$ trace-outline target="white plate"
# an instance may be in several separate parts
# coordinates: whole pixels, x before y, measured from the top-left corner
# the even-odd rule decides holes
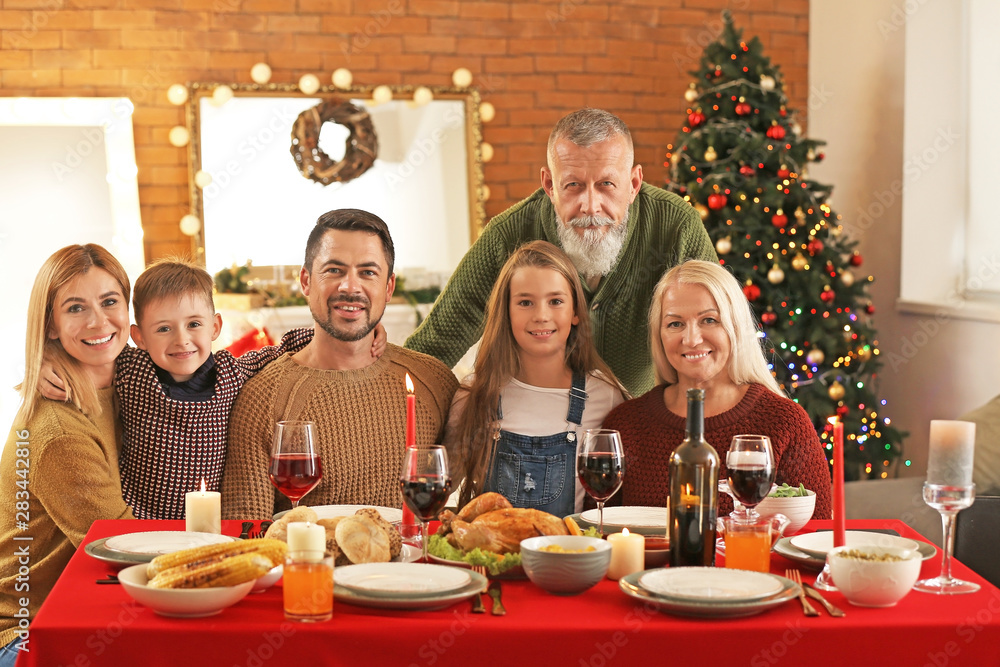
[[[897,548],[914,550],[918,549],[918,543],[911,539],[880,533],[855,530],[845,531],[845,545],[849,547],[857,547],[872,546]],[[790,544],[801,551],[819,558],[825,558],[828,551],[833,548],[833,531],[823,531],[798,535],[790,537]]]
[[[207,545],[234,541],[238,538],[229,536],[209,533],[177,531],[152,531],[125,534],[107,538],[102,545],[105,550],[122,554],[149,556],[155,556]]]
[[[773,550],[780,555],[788,559],[814,570],[821,570],[825,563],[825,556],[817,557],[798,549],[791,544],[791,537],[786,537],[778,540],[775,544]],[[917,541],[917,550],[920,554],[923,561],[937,556],[937,548],[932,544],[925,542]]]
[[[768,574],[741,570],[709,567],[678,567],[648,571],[636,581],[639,587],[658,596],[674,599],[707,602],[721,601],[732,602],[743,602],[767,597],[781,592],[783,585],[780,579]]]
[[[798,588],[791,580],[775,575],[761,575],[771,577],[779,583],[779,591],[773,595],[752,600],[736,601],[725,600],[713,601],[668,598],[653,594],[640,587],[637,582],[642,576],[654,570],[647,570],[643,572],[630,574],[620,580],[619,585],[623,592],[647,605],[651,605],[664,612],[682,616],[689,616],[705,618],[731,618],[751,616],[783,604],[796,597]]]
[[[465,587],[471,580],[470,571],[446,566],[420,563],[372,563],[337,567],[333,578],[336,584],[368,596],[385,597],[423,597],[446,594]]]
[[[665,535],[667,519],[665,507],[627,506],[622,507],[604,507],[604,521],[605,533],[609,527],[619,529],[623,527],[642,529],[654,529]],[[580,513],[580,517],[587,523],[595,526],[599,525],[600,517],[597,508]]]
[[[384,519],[390,523],[394,523],[402,521],[402,509],[368,505],[324,505],[311,507],[316,513],[320,519],[355,515],[358,510],[366,508],[373,508],[377,510]],[[276,520],[280,519],[288,510],[274,514],[273,519]]]
[[[431,610],[447,608],[458,602],[482,593],[487,584],[487,578],[474,572],[469,572],[470,580],[468,584],[457,590],[437,595],[411,596],[391,596],[383,597],[344,587],[335,583],[334,594],[338,601],[353,605],[385,609],[410,610]]]

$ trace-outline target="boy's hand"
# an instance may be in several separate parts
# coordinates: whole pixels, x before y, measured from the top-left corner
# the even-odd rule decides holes
[[[386,349],[387,345],[387,333],[381,323],[379,323],[374,330],[375,336],[374,335],[371,351],[371,356],[376,359],[382,356]]]
[[[46,398],[57,401],[66,401],[68,397],[66,392],[64,383],[54,371],[52,365],[44,360],[40,370],[40,375],[38,385],[39,392]]]

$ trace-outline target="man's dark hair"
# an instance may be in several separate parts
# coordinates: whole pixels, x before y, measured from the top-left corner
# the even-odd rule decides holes
[[[387,224],[379,217],[369,212],[357,209],[338,209],[326,213],[319,217],[314,228],[311,232],[308,239],[305,253],[304,268],[311,273],[318,247],[322,238],[328,230],[359,231],[377,235],[382,242],[385,258],[387,262],[389,275],[393,274],[394,260],[394,247]]]

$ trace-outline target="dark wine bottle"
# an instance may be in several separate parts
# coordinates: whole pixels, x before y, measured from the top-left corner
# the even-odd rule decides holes
[[[687,419],[686,438],[675,450],[669,460],[670,509],[669,520],[670,542],[670,566],[715,566],[715,535],[717,512],[717,490],[720,461],[717,452],[704,438],[704,389],[688,389],[687,394]]]

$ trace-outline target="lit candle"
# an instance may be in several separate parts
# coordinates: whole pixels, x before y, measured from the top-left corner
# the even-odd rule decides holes
[[[833,511],[834,547],[846,545],[846,511],[844,489],[844,474],[843,425],[838,417],[830,417],[828,421],[833,427]]]
[[[624,528],[621,533],[608,535],[607,540],[612,547],[611,559],[607,575],[609,579],[616,580],[633,573],[644,570],[645,546],[645,539],[643,535],[637,534],[630,534],[627,528]]]
[[[186,531],[221,534],[221,493],[206,491],[206,485],[203,478],[200,491],[189,492],[185,494],[185,511]]]
[[[932,420],[930,426],[929,450],[927,482],[931,484],[951,486],[967,486],[971,484],[974,458],[975,424],[971,422],[957,421]]]
[[[309,552],[310,556],[322,556],[326,545],[326,532],[323,526],[309,522],[297,522],[288,524],[287,531],[287,538],[288,550],[293,558],[296,553]]]
[[[415,441],[416,437],[415,428],[415,396],[413,383],[408,373],[405,375],[405,381],[407,393],[406,400],[406,447],[413,447],[416,445]]]

